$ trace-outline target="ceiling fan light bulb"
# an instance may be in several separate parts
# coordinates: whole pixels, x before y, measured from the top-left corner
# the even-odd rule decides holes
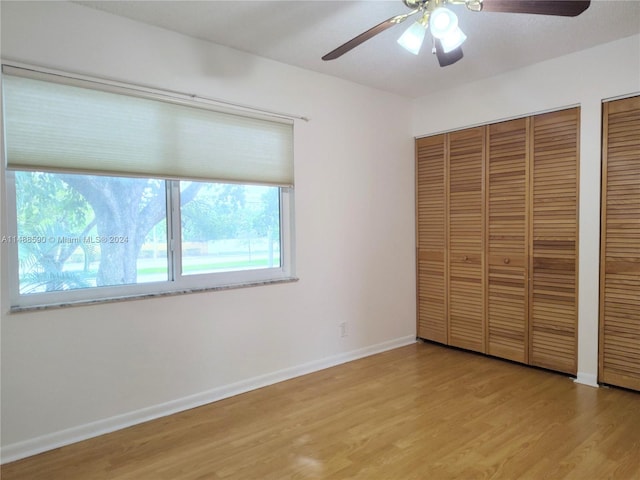
[[[431,29],[432,35],[436,38],[442,39],[456,29],[458,24],[458,19],[454,12],[444,7],[438,7],[430,14],[429,25]]]
[[[401,36],[397,41],[402,47],[415,55],[418,55],[425,37],[426,27],[418,21],[410,26]]]
[[[467,38],[460,28],[457,27],[445,36],[440,39],[442,46],[444,52],[447,53],[461,46]]]

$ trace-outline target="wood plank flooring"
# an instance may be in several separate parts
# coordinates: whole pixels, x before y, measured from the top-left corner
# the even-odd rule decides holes
[[[619,389],[594,388],[576,384],[568,377],[433,344],[419,343],[338,366],[191,410],[4,465],[0,470],[2,480],[87,480],[306,479],[358,479],[375,480],[434,479],[640,479],[640,394]]]

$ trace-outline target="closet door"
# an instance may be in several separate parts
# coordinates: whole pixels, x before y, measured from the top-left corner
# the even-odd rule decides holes
[[[603,104],[603,147],[601,272],[599,381],[633,389],[640,390],[640,96]]]
[[[526,363],[528,342],[528,243],[527,239],[528,183],[528,133],[529,119],[524,118],[487,126],[487,257],[487,353],[503,358]]]
[[[417,332],[419,337],[443,343],[447,343],[447,326],[445,265],[446,227],[445,134],[416,140],[416,165],[417,259],[418,319]]]
[[[484,220],[483,211],[484,127],[478,127],[448,134],[449,180],[449,196],[448,257],[449,270],[448,289],[449,296],[448,307],[448,326],[449,344],[455,346],[481,352],[485,352],[484,331],[484,258],[483,254]]]
[[[577,304],[578,208],[579,108],[574,108],[531,117],[531,127],[533,133],[531,183],[532,208],[531,212],[530,269],[529,364],[569,373],[575,374],[577,369]]]

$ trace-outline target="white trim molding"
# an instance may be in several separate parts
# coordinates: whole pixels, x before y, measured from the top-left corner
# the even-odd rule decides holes
[[[597,375],[589,373],[578,372],[577,377],[573,382],[577,383],[597,388],[599,387],[597,380]]]
[[[243,393],[351,361],[415,343],[416,339],[415,335],[409,335],[358,349],[251,378],[171,401],[93,422],[4,446],[0,452],[0,463],[4,464],[67,445],[112,432],[145,422],[204,405]]]

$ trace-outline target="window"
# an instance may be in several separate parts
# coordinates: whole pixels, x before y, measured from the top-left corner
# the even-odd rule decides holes
[[[9,256],[10,273],[15,280],[11,300],[14,308],[88,301],[149,294],[219,288],[292,279],[292,238],[293,196],[290,124],[237,115],[88,88],[95,86],[82,81],[82,86],[49,81],[49,77],[3,68],[3,95],[10,234],[1,236]]]
[[[280,248],[280,214],[279,189],[275,187],[195,182],[180,182],[181,214],[181,251],[182,273],[186,275],[279,267],[281,255]]]
[[[41,172],[16,171],[15,176],[17,233],[16,239],[8,237],[2,240],[17,244],[18,254],[19,294],[24,295],[87,288],[164,281],[169,280],[169,268],[165,181]]]

